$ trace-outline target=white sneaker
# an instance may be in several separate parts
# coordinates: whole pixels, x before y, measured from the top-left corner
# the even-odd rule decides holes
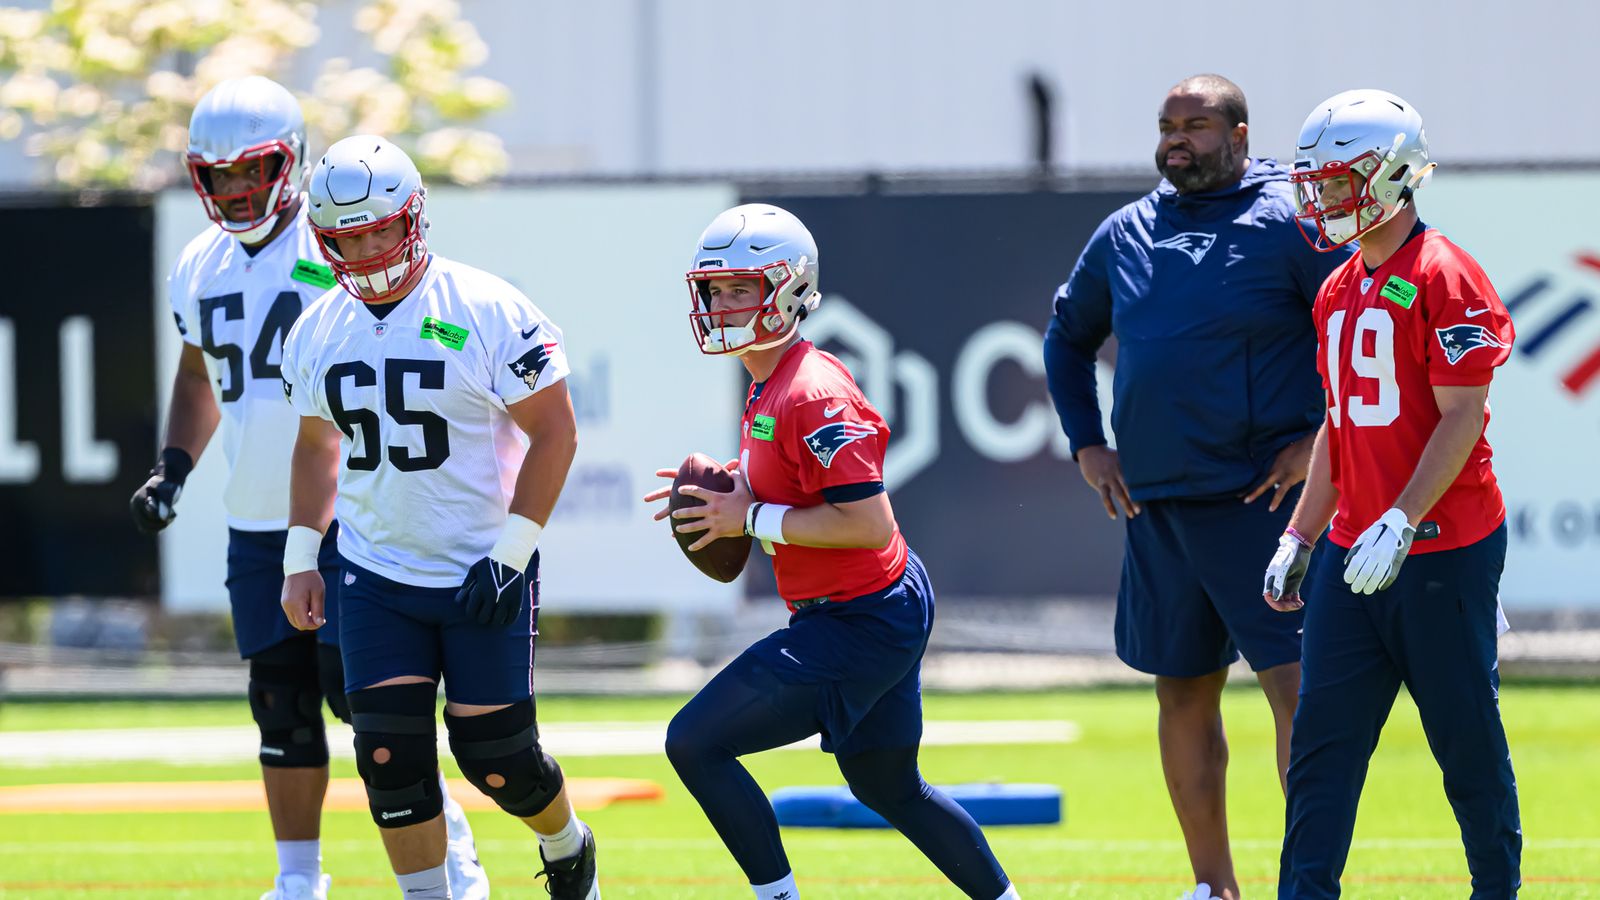
[[[1209,884],[1203,882],[1197,884],[1194,889],[1180,896],[1179,900],[1216,900],[1210,889]]]
[[[487,873],[479,860],[470,826],[459,803],[445,792],[443,813],[447,828],[447,849],[446,866],[449,885],[453,900],[487,900],[490,895]]]
[[[274,889],[262,895],[261,900],[327,900],[329,890],[331,883],[331,876],[325,873],[318,876],[316,882],[300,874],[279,875],[275,880]]]

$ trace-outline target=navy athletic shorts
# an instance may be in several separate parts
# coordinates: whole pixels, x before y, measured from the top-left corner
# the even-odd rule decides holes
[[[531,697],[538,604],[538,554],[536,550],[527,570],[530,598],[523,615],[506,627],[483,626],[469,620],[454,600],[457,588],[426,588],[399,583],[344,560],[341,582],[341,648],[344,660],[347,693],[359,690],[397,676],[416,675],[442,681],[447,700],[470,705],[512,704]]]
[[[1247,505],[1237,498],[1156,500],[1143,503],[1142,513],[1127,521],[1124,562],[1115,623],[1117,656],[1134,669],[1159,676],[1198,677],[1226,667],[1243,655],[1254,672],[1299,661],[1303,611],[1283,613],[1272,610],[1262,599],[1264,575],[1301,491],[1296,487],[1274,513],[1268,511],[1270,493]]]
[[[241,657],[246,659],[300,633],[288,620],[282,608],[283,560],[287,531],[252,532],[229,528],[226,587],[229,595],[236,641]],[[334,521],[325,536],[319,552],[319,569],[326,585],[325,608],[326,624],[316,632],[319,642],[335,646],[339,643],[339,597],[340,563],[336,547],[338,527]]]
[[[801,608],[792,614],[789,625],[765,637],[745,651],[767,665],[782,680],[791,684],[815,684],[825,686],[818,701],[823,750],[847,757],[868,750],[915,747],[922,735],[920,665],[934,620],[935,597],[930,580],[918,556],[909,550],[902,578],[884,590],[842,602],[823,602]]]

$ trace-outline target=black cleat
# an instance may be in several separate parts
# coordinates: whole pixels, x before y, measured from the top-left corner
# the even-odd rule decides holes
[[[537,875],[546,879],[545,887],[549,896],[555,900],[602,900],[598,882],[595,839],[590,828],[584,823],[582,847],[578,853],[570,857],[553,861],[545,859],[542,846],[539,853],[544,867]]]

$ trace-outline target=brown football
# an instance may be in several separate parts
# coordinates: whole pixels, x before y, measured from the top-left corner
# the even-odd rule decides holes
[[[685,556],[702,572],[717,581],[726,583],[734,581],[742,571],[749,556],[752,539],[746,535],[720,538],[700,550],[692,552],[687,548],[702,536],[703,532],[682,533],[675,530],[684,520],[668,518],[674,529],[673,534]],[[681,485],[696,485],[714,492],[732,492],[734,485],[733,476],[722,464],[702,453],[693,453],[680,465],[669,499],[669,508],[673,510],[702,505],[701,500],[678,493]]]

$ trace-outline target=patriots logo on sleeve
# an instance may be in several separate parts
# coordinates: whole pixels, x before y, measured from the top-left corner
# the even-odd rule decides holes
[[[280,376],[284,393],[286,400],[292,401],[293,386],[286,376]]]
[[[1448,364],[1454,365],[1466,354],[1472,350],[1482,347],[1503,348],[1507,345],[1489,331],[1485,326],[1472,324],[1460,324],[1445,328],[1436,329],[1436,335],[1445,354]]]
[[[824,468],[830,468],[833,459],[838,450],[851,443],[877,434],[876,428],[867,424],[845,421],[827,423],[804,437],[804,441],[808,450],[815,456]]]
[[[536,384],[541,374],[550,361],[550,353],[560,345],[556,342],[536,344],[514,362],[508,364],[508,368],[531,390],[536,389]]]
[[[178,312],[174,311],[173,314],[176,326],[181,336],[188,336],[188,330],[182,316]]]

